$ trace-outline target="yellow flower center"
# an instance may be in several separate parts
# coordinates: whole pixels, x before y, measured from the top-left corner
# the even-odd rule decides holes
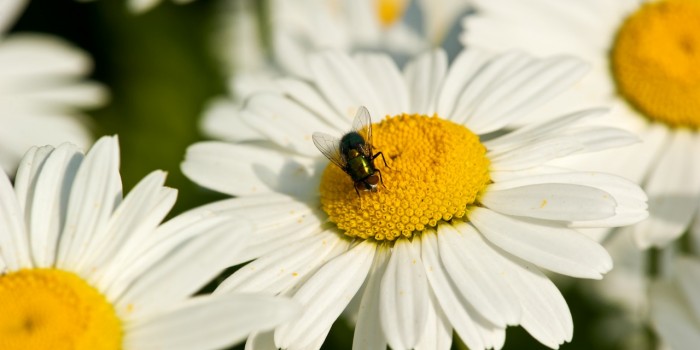
[[[0,349],[7,350],[45,349],[58,350],[104,350],[121,349],[122,337],[121,324],[112,306],[101,293],[86,283],[83,279],[72,273],[54,269],[27,269],[0,276]]]
[[[465,127],[437,117],[405,114],[389,118],[372,125],[374,153],[382,151],[390,168],[385,167],[381,157],[375,159],[374,164],[380,172],[385,187],[379,184],[375,192],[364,191],[357,195],[352,178],[341,169],[330,163],[322,175],[320,190],[322,208],[329,216],[329,220],[334,223],[349,236],[365,239],[393,240],[401,236],[409,237],[415,232],[420,232],[428,226],[436,226],[438,221],[463,217],[469,205],[473,204],[489,182],[489,161],[486,156],[486,150],[477,136]]]
[[[403,15],[405,11],[408,4],[407,0],[376,0],[375,4],[378,17],[381,24],[385,26],[390,26],[400,19]]]
[[[669,0],[644,4],[624,22],[619,31],[611,53],[611,65],[618,89],[628,102],[652,120],[662,122],[674,127],[684,126],[694,128],[700,127],[700,0]]]

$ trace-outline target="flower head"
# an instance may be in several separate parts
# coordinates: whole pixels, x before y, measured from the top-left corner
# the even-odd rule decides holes
[[[643,142],[635,146],[585,157],[572,158],[568,165],[613,172],[641,183],[650,198],[650,218],[635,226],[635,241],[639,247],[664,246],[688,230],[700,204],[700,167],[695,156],[700,140],[697,130],[700,125],[700,66],[700,3],[696,0],[673,0],[616,2],[580,1],[574,6],[546,5],[537,0],[515,1],[506,0],[486,1],[476,0],[478,14],[464,20],[463,43],[497,50],[517,48],[539,55],[570,54],[582,57],[592,64],[592,73],[570,93],[558,99],[543,116],[553,115],[574,106],[603,103],[614,105],[614,113],[596,122],[625,129],[640,136]]]
[[[278,91],[255,94],[246,101],[246,109],[223,132],[239,143],[209,142],[191,145],[181,169],[198,184],[239,197],[210,206],[211,210],[246,216],[255,224],[247,264],[220,285],[216,292],[255,291],[292,296],[305,307],[302,316],[270,333],[254,335],[252,343],[272,336],[278,348],[319,348],[334,321],[344,311],[357,314],[354,348],[440,348],[450,343],[453,329],[471,349],[501,348],[507,325],[521,325],[542,343],[553,348],[572,338],[573,324],[565,300],[540,268],[580,278],[599,278],[613,266],[602,246],[576,230],[580,227],[611,227],[635,223],[646,217],[646,196],[637,185],[616,176],[548,166],[551,160],[637,141],[633,136],[612,128],[578,126],[581,121],[607,112],[598,108],[566,114],[549,123],[510,128],[512,123],[578,81],[587,69],[579,60],[560,56],[541,60],[519,53],[494,55],[478,50],[464,50],[449,67],[443,51],[427,52],[408,63],[402,73],[385,54],[359,54],[352,57],[330,50],[310,56],[311,82],[288,78],[276,80]],[[334,161],[329,163],[311,140],[320,141],[316,132],[338,136],[340,153],[337,157],[321,144],[321,150]],[[370,130],[351,126],[351,120],[360,106],[365,106],[374,120]],[[375,170],[381,173],[381,183],[356,192],[358,181]],[[246,124],[256,134],[240,135],[234,125]],[[357,135],[373,146],[367,153]],[[367,159],[356,164],[360,149]]]
[[[33,148],[23,158],[13,188],[7,176],[0,174],[0,310],[0,349],[136,349],[157,348],[180,349],[214,349],[239,341],[253,331],[274,327],[291,315],[296,308],[287,301],[258,295],[191,296],[224,269],[243,247],[244,231],[249,228],[243,219],[215,217],[208,212],[195,209],[159,225],[175,202],[176,191],[163,186],[165,175],[162,171],[151,172],[123,199],[119,172],[119,153],[116,137],[104,137],[85,155],[71,144]]]

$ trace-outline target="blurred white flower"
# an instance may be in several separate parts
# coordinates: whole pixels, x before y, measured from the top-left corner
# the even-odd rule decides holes
[[[553,349],[572,338],[572,318],[562,295],[539,268],[575,277],[599,279],[613,266],[606,249],[577,231],[577,227],[610,227],[632,224],[646,217],[646,197],[639,187],[619,177],[599,173],[572,171],[547,165],[554,159],[635,142],[637,138],[613,128],[581,128],[576,125],[587,118],[605,114],[605,110],[591,109],[563,115],[548,124],[534,124],[511,131],[510,125],[581,79],[587,67],[575,58],[556,57],[540,60],[518,53],[494,55],[478,50],[464,50],[450,66],[443,50],[418,55],[401,71],[387,55],[362,53],[352,55],[331,50],[310,54],[311,81],[287,77],[274,80],[275,90],[251,95],[241,113],[222,117],[219,132],[230,142],[205,142],[190,146],[181,170],[197,184],[238,197],[208,206],[211,211],[245,216],[255,224],[245,260],[252,260],[219,286],[216,292],[257,291],[291,296],[305,307],[302,317],[271,332],[255,335],[248,346],[264,343],[291,349],[319,349],[332,324],[349,305],[359,305],[355,332],[354,349],[394,348],[449,349],[454,330],[471,350],[502,347],[507,325],[522,325],[533,337]],[[317,131],[340,137],[348,129],[359,106],[365,106],[375,119],[371,135],[362,124],[352,126],[374,146],[367,156],[382,152],[372,163],[381,173],[380,179],[367,177],[356,183],[338,166],[328,163],[313,142],[340,166],[351,160],[336,151],[338,140]],[[376,185],[376,191],[356,193],[358,187]]]
[[[261,24],[257,20],[253,0],[231,0],[223,3],[217,21],[218,28],[213,43],[216,51],[222,56],[226,73],[231,74],[229,81],[230,96],[217,98],[208,105],[202,121],[202,129],[208,136],[221,137],[219,120],[226,115],[239,113],[245,98],[255,92],[275,90],[274,79],[282,75],[289,75],[309,79],[312,74],[307,58],[309,53],[319,49],[334,49],[349,53],[368,50],[387,53],[404,60],[415,54],[440,45],[458,17],[467,13],[470,7],[470,0],[303,0],[297,1],[273,0],[269,1],[269,15],[270,59],[266,60],[267,54],[262,44]],[[414,23],[421,21],[423,25],[422,31]]]
[[[611,104],[615,107],[610,116],[599,121],[607,125],[622,128],[640,136],[643,142],[634,146],[573,159],[568,164],[582,168],[613,172],[642,184],[649,196],[650,218],[634,227],[635,241],[639,247],[664,246],[687,230],[698,212],[700,201],[700,135],[697,131],[700,126],[700,16],[700,2],[693,0],[666,0],[658,1],[628,0],[622,1],[588,0],[547,1],[539,0],[473,0],[478,14],[464,19],[463,44],[499,50],[518,48],[537,55],[570,54],[583,58],[592,64],[592,73],[567,94],[559,98],[546,110],[541,111],[540,116],[550,117],[576,106]]]
[[[79,49],[60,39],[49,35],[29,33],[6,33],[27,1],[22,0],[4,0],[0,5],[0,125],[0,168],[9,173],[13,172],[22,155],[32,146],[38,144],[47,144],[56,145],[69,141],[84,148],[90,145],[92,138],[86,126],[87,121],[78,110],[102,105],[106,99],[106,91],[101,85],[83,80],[92,68],[92,63],[88,55]]]
[[[218,217],[205,210],[195,209],[160,224],[176,201],[176,190],[163,186],[166,174],[158,170],[145,177],[124,199],[119,171],[119,150],[116,137],[102,137],[86,156],[72,144],[32,148],[23,159],[17,173],[14,188],[5,174],[0,172],[0,324],[0,348],[8,350],[37,349],[113,350],[120,349],[218,349],[244,339],[250,332],[269,329],[289,319],[299,308],[287,300],[251,294],[209,296],[192,296],[226,267],[244,250],[246,233],[251,227],[244,219]]]
[[[673,278],[662,279],[654,282],[650,291],[651,317],[652,323],[660,338],[671,350],[678,350],[695,349],[700,343],[700,260],[696,257],[685,256],[677,258]]]

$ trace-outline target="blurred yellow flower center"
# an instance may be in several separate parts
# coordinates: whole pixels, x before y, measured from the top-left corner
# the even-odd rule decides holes
[[[377,14],[379,19],[380,23],[385,26],[389,26],[393,24],[400,19],[403,15],[405,11],[408,4],[407,0],[375,0]]]
[[[644,4],[624,22],[619,31],[611,53],[611,65],[618,89],[628,102],[650,119],[676,127],[700,128],[700,0],[668,0]]]
[[[83,279],[72,273],[54,269],[31,269],[0,275],[0,349],[7,350],[45,349],[58,350],[116,350],[122,347],[122,331],[121,324],[112,306],[99,291],[87,284]]]
[[[413,233],[422,231],[428,226],[435,227],[438,221],[463,217],[469,205],[473,204],[489,182],[489,161],[484,147],[477,136],[465,127],[437,117],[405,114],[387,118],[372,127],[374,152],[382,152],[386,158],[389,168],[385,167],[380,156],[373,162],[381,173],[385,187],[379,184],[375,192],[364,191],[357,195],[352,179],[342,169],[330,163],[322,176],[320,191],[322,207],[332,221],[349,236],[365,239],[393,240],[401,236],[410,237]]]

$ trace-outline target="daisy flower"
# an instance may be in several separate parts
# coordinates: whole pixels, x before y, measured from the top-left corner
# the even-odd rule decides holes
[[[101,85],[83,80],[91,69],[92,64],[90,58],[82,51],[58,38],[42,34],[28,33],[6,33],[27,2],[23,0],[4,0],[0,6],[0,125],[0,169],[9,173],[15,170],[21,157],[27,149],[36,144],[49,144],[56,145],[68,141],[83,147],[88,145],[93,141],[86,127],[84,117],[79,114],[78,109],[100,106],[105,102],[106,92]]]
[[[223,3],[217,21],[218,28],[213,41],[215,50],[222,59],[225,72],[232,75],[228,82],[230,96],[216,98],[209,104],[202,122],[202,131],[211,136],[221,138],[222,123],[233,113],[241,113],[242,101],[248,96],[256,92],[276,89],[275,79],[281,75],[290,75],[310,79],[312,75],[307,58],[308,54],[319,49],[334,49],[346,52],[369,49],[389,53],[403,60],[428,48],[440,46],[448,32],[459,16],[464,15],[470,7],[470,0],[306,0],[296,1],[276,0],[270,1],[270,27],[271,63],[262,59],[264,51],[259,30],[261,24],[254,21],[252,10],[253,4],[249,1],[232,0]],[[411,24],[410,11],[423,21],[423,30],[419,31]]]
[[[116,137],[103,137],[85,156],[75,145],[65,143],[55,148],[48,146],[30,149],[22,160],[13,187],[6,175],[0,173],[0,272],[0,345],[1,349],[216,349],[244,339],[250,332],[272,328],[291,316],[298,307],[286,300],[251,294],[208,296],[191,296],[235,259],[243,244],[250,225],[241,219],[216,217],[209,212],[196,209],[159,225],[175,202],[176,190],[163,186],[166,174],[157,170],[145,178],[123,199],[119,171],[119,151]]]
[[[308,0],[296,1],[274,0],[269,3],[272,53],[275,63],[286,72],[309,78],[310,73],[306,58],[307,53],[319,49],[336,49],[348,52],[359,49],[373,49],[400,55],[413,54],[421,51],[430,46],[439,46],[458,17],[466,13],[470,5],[470,0],[361,0],[357,1],[349,0],[338,1],[332,0]],[[241,14],[250,13],[253,5],[251,1],[233,1],[222,2],[221,13],[218,18],[222,33],[231,33],[217,41],[217,44],[226,50],[242,43],[247,46],[245,35],[257,30],[249,25],[241,26]],[[226,55],[231,63],[240,62],[239,56],[249,54],[228,50]],[[240,71],[243,66],[233,65],[231,71]],[[422,21],[423,28],[418,29],[414,22]],[[410,14],[410,7],[414,7],[415,15]],[[251,37],[260,40],[257,34]],[[244,19],[245,23],[251,19]]]
[[[662,340],[670,349],[679,350],[696,348],[700,340],[700,261],[697,257],[683,256],[676,259],[674,277],[655,281],[651,288],[650,296],[652,324]]]
[[[600,1],[592,0],[553,2],[538,0],[476,0],[477,14],[464,20],[465,30],[462,37],[464,44],[500,50],[518,48],[537,55],[568,54],[579,56],[592,64],[592,73],[569,94],[559,100],[550,111],[560,111],[575,105],[606,103],[614,105],[614,113],[600,122],[633,132],[644,141],[638,145],[586,159],[576,159],[577,163],[622,175],[642,184],[649,196],[650,218],[635,227],[635,241],[639,247],[663,246],[685,232],[698,211],[700,200],[700,162],[694,159],[700,147],[700,136],[697,131],[700,124],[700,51],[700,0],[623,1]]]
[[[521,325],[536,339],[553,349],[572,338],[572,318],[562,295],[541,269],[576,277],[598,279],[613,266],[606,250],[575,229],[579,227],[611,227],[634,223],[646,217],[646,196],[637,185],[616,176],[547,166],[548,162],[561,157],[636,142],[636,138],[623,131],[605,127],[578,127],[578,121],[606,113],[604,109],[583,110],[564,115],[550,122],[506,131],[511,123],[575,83],[587,70],[576,58],[556,57],[540,60],[521,53],[494,55],[476,50],[464,50],[448,68],[445,51],[437,50],[417,56],[401,72],[386,54],[359,54],[352,57],[336,51],[324,51],[309,56],[314,78],[309,82],[292,78],[277,79],[279,91],[252,95],[240,115],[232,116],[226,132],[245,143],[205,142],[190,146],[181,170],[198,184],[238,197],[210,206],[211,211],[246,216],[254,225],[246,258],[253,259],[220,285],[216,293],[261,291],[277,295],[288,295],[304,306],[303,314],[292,322],[249,339],[252,345],[267,344],[289,349],[319,349],[333,323],[345,309],[356,318],[354,345],[356,349],[406,348],[449,349],[454,330],[470,349],[501,348],[507,325]],[[386,167],[380,157],[373,162],[383,177],[375,190],[356,193],[353,179],[323,156],[311,140],[315,131],[341,137],[349,128],[359,106],[365,106],[374,120],[370,138],[367,128],[357,128],[386,160]],[[243,123],[258,134],[238,135],[236,127]]]

